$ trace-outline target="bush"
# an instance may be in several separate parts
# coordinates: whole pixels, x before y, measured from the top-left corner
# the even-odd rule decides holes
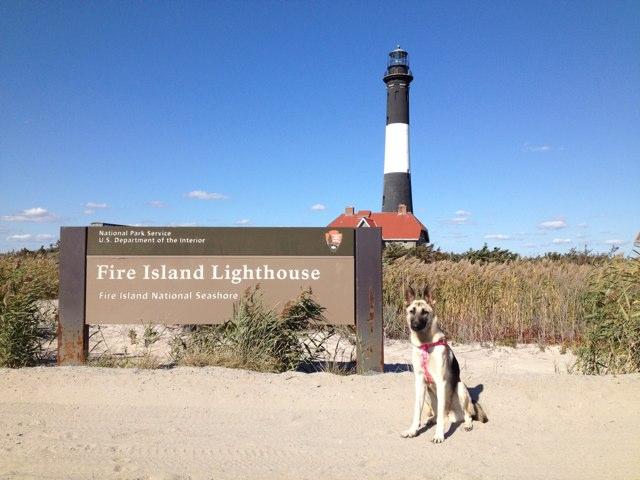
[[[492,262],[501,263],[518,260],[521,257],[517,254],[508,250],[496,247],[490,250],[485,242],[481,249],[475,250],[470,249],[462,254],[456,255],[458,260],[468,260],[472,263],[478,262],[485,263]]]
[[[580,265],[602,265],[613,258],[618,248],[618,247],[613,246],[609,253],[595,253],[585,246],[583,250],[579,250],[575,248],[571,248],[568,252],[564,253],[554,252],[548,252],[544,254],[543,258],[551,260],[555,262],[565,262],[574,263]]]
[[[314,301],[310,290],[303,291],[296,300],[287,304],[280,315],[264,306],[260,290],[256,287],[247,290],[239,303],[235,305],[231,319],[221,325],[207,326],[198,326],[192,333],[174,338],[172,349],[172,355],[177,364],[197,366],[214,365],[262,371],[280,372],[296,368],[302,363],[316,361],[324,351],[324,342],[327,336],[310,334],[310,329],[332,330],[323,323],[323,308]]]
[[[466,260],[472,263],[504,263],[521,259],[527,261],[536,262],[542,260],[548,260],[558,263],[570,263],[580,265],[589,265],[596,266],[601,265],[612,259],[617,251],[618,247],[614,247],[607,253],[597,253],[585,248],[581,250],[573,248],[564,253],[554,252],[549,252],[536,257],[522,257],[518,254],[507,249],[496,247],[490,249],[486,243],[479,249],[469,249],[462,253],[444,252],[430,244],[407,248],[400,244],[391,243],[384,247],[383,258],[385,264],[390,264],[399,259],[406,258],[416,258],[425,263],[431,263],[444,260],[457,262]]]
[[[42,311],[40,300],[48,295],[50,286],[40,278],[31,277],[31,269],[25,267],[21,259],[17,257],[5,257],[0,268],[0,366],[13,367],[20,367],[34,365],[42,358],[43,344],[46,340],[51,339],[55,330],[55,319],[47,312]]]
[[[450,259],[454,254],[445,253],[440,250],[440,248],[435,249],[433,245],[420,245],[413,247],[406,247],[400,244],[394,243],[390,243],[383,249],[383,261],[385,264],[389,264],[401,258],[416,258],[425,263],[429,263],[441,260]]]
[[[589,280],[587,291],[584,296],[586,319],[586,332],[583,344],[577,351],[578,359],[576,367],[583,372],[588,374],[640,372],[640,258],[637,251],[635,258],[629,259],[617,258],[595,271]]]

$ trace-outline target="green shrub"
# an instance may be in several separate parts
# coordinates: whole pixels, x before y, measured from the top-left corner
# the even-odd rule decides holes
[[[450,259],[457,254],[444,253],[439,248],[436,249],[433,245],[420,245],[413,247],[404,247],[403,245],[396,243],[391,243],[386,245],[383,251],[383,261],[385,264],[389,264],[401,258],[416,258],[425,263],[429,263],[441,260]]]
[[[556,252],[548,252],[535,257],[522,257],[518,254],[507,249],[496,247],[490,249],[486,243],[479,249],[469,249],[463,253],[445,252],[431,244],[407,248],[400,244],[390,243],[383,249],[383,260],[385,264],[390,264],[399,259],[405,259],[416,258],[425,263],[431,263],[446,260],[457,262],[462,261],[469,261],[473,263],[503,263],[522,259],[526,261],[535,262],[542,260],[548,260],[558,263],[568,263],[580,265],[590,265],[594,266],[601,265],[612,259],[616,254],[618,247],[614,247],[607,253],[597,253],[584,247],[583,251],[573,248],[564,253]]]
[[[323,323],[323,308],[314,301],[309,290],[302,292],[296,300],[287,304],[281,314],[265,307],[258,287],[246,291],[240,302],[235,305],[231,319],[220,325],[196,327],[194,331],[175,338],[172,345],[172,355],[177,364],[197,366],[214,365],[262,371],[280,372],[296,368],[301,363],[315,361],[325,352],[324,343],[326,335],[311,334],[312,329],[325,331],[332,329]]]
[[[472,263],[479,262],[486,263],[490,262],[501,263],[518,260],[520,258],[519,254],[512,252],[507,249],[496,247],[490,250],[485,242],[481,249],[475,250],[470,249],[459,256],[459,260],[468,260]]]
[[[580,371],[588,374],[640,372],[640,257],[636,251],[636,256],[631,259],[617,258],[595,271],[590,278],[584,300],[586,316],[586,332],[582,346],[577,350],[578,360],[576,366]]]
[[[614,246],[608,253],[597,253],[590,250],[585,246],[582,251],[575,248],[575,247],[564,253],[556,252],[547,252],[541,257],[556,262],[566,262],[580,265],[584,265],[586,264],[595,266],[604,264],[612,259],[616,253],[619,247]]]

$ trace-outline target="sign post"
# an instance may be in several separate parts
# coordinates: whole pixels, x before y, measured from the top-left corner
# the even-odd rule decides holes
[[[62,365],[83,364],[87,356],[88,324],[213,324],[226,322],[246,288],[259,284],[265,300],[271,306],[281,306],[298,295],[302,289],[311,288],[315,300],[325,308],[325,316],[329,324],[355,325],[357,338],[357,363],[359,372],[381,372],[383,368],[382,335],[382,298],[381,229],[274,228],[100,227],[61,227],[58,363]]]
[[[58,350],[57,359],[59,365],[79,365],[85,363],[88,353],[88,326],[85,321],[85,287],[86,249],[87,227],[62,227],[60,235],[59,274],[59,312],[58,335]]]

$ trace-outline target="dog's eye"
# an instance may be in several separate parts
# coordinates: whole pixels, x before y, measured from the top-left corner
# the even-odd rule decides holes
[[[411,314],[415,314],[416,312],[416,308],[414,307],[415,308],[411,308],[410,312]]]

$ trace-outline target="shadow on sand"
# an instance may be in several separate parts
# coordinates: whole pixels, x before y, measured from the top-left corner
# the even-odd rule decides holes
[[[356,374],[356,362],[311,362],[303,364],[298,367],[297,371],[307,373],[325,372],[343,374]],[[384,373],[400,373],[412,371],[412,367],[410,364],[402,363],[392,363],[388,364],[384,364]]]
[[[474,403],[479,401],[480,393],[484,390],[484,386],[481,384],[476,385],[478,386],[472,387],[467,387],[472,400]],[[444,439],[451,437],[464,422],[462,420],[457,422],[451,422],[448,429],[445,433]],[[429,430],[430,428],[435,426],[436,422],[435,417],[432,417],[423,425],[418,429],[416,437]]]

